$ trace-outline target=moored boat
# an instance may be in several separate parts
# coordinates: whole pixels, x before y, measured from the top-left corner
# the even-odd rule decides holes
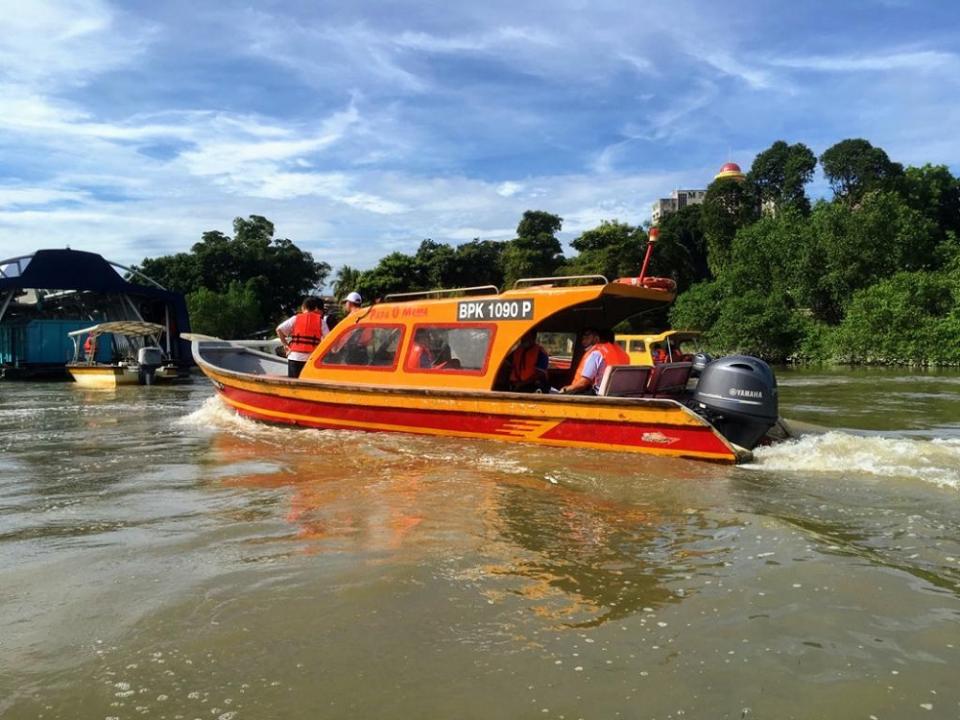
[[[109,321],[67,333],[74,345],[73,358],[65,367],[78,385],[91,388],[113,388],[124,385],[151,384],[156,380],[173,380],[188,376],[186,370],[165,359],[158,341],[165,329],[162,325],[140,321]],[[85,336],[86,340],[81,345],[80,338]]]
[[[505,293],[492,286],[387,296],[384,302],[356,311],[336,326],[312,353],[299,379],[288,379],[285,359],[228,342],[190,335],[196,364],[211,379],[223,400],[242,415],[267,422],[311,427],[403,432],[685,457],[732,463],[749,459],[751,451],[778,422],[776,381],[771,370],[758,359],[740,356],[718,359],[705,368],[696,389],[688,389],[692,362],[607,366],[598,395],[514,392],[509,389],[510,359],[522,336],[532,331],[542,338],[568,337],[576,340],[586,328],[609,328],[674,300],[673,289],[591,278],[535,278],[520,281]],[[553,364],[548,370],[551,387],[562,387],[570,381],[583,353],[578,342],[566,342],[574,350],[570,363]]]
[[[654,334],[616,334],[616,342],[627,352],[632,364],[653,364],[670,361],[693,361],[695,354],[700,351],[700,346],[702,335],[699,331],[681,330],[673,329]]]

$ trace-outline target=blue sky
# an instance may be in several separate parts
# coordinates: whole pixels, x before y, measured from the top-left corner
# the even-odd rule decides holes
[[[777,139],[808,144],[817,154],[846,137],[865,137],[902,163],[960,166],[960,2],[654,2],[587,0],[545,3],[488,0],[482,3],[354,2],[108,2],[100,0],[0,0],[0,258],[63,246],[99,252],[120,264],[187,249],[208,229],[230,232],[233,217],[260,214],[274,221],[278,233],[334,266],[370,267],[388,251],[413,251],[424,237],[455,244],[473,239],[509,239],[525,209],[547,210],[564,218],[564,240],[609,218],[637,224],[649,219],[651,201],[679,187],[705,187],[723,161],[734,160],[747,169],[754,156]],[[821,178],[810,191],[826,192]]]

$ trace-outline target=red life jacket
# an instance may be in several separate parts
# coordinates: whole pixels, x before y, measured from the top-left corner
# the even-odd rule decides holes
[[[427,346],[415,341],[412,345],[407,363],[407,368],[412,369],[429,368],[434,366],[434,359],[432,354]]]
[[[595,378],[588,378],[594,387],[598,387],[600,383],[603,367],[621,365],[630,365],[630,359],[625,350],[615,343],[606,342],[608,343],[596,343],[585,351],[583,356],[577,369],[576,376],[577,380],[584,378],[583,373],[587,360],[594,350],[599,352],[603,361],[603,365]]]
[[[537,376],[537,362],[542,350],[541,346],[535,343],[526,348],[519,347],[514,351],[511,357],[511,365],[510,382],[515,384],[528,383],[534,381]]]
[[[317,311],[301,312],[296,316],[290,338],[289,347],[290,351],[310,354],[320,342],[323,336],[323,315]]]

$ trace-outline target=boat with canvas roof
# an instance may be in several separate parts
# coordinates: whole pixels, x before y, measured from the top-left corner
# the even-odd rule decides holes
[[[113,388],[123,385],[151,385],[158,380],[167,381],[188,377],[188,371],[165,357],[159,340],[165,331],[164,325],[136,320],[121,320],[105,322],[69,332],[68,336],[73,342],[73,359],[66,364],[66,369],[79,386],[93,388]]]

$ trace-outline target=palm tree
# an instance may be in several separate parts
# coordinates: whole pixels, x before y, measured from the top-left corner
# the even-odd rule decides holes
[[[356,289],[361,275],[361,271],[345,265],[338,269],[333,285],[333,292],[338,302],[342,301],[345,296],[350,292]]]

